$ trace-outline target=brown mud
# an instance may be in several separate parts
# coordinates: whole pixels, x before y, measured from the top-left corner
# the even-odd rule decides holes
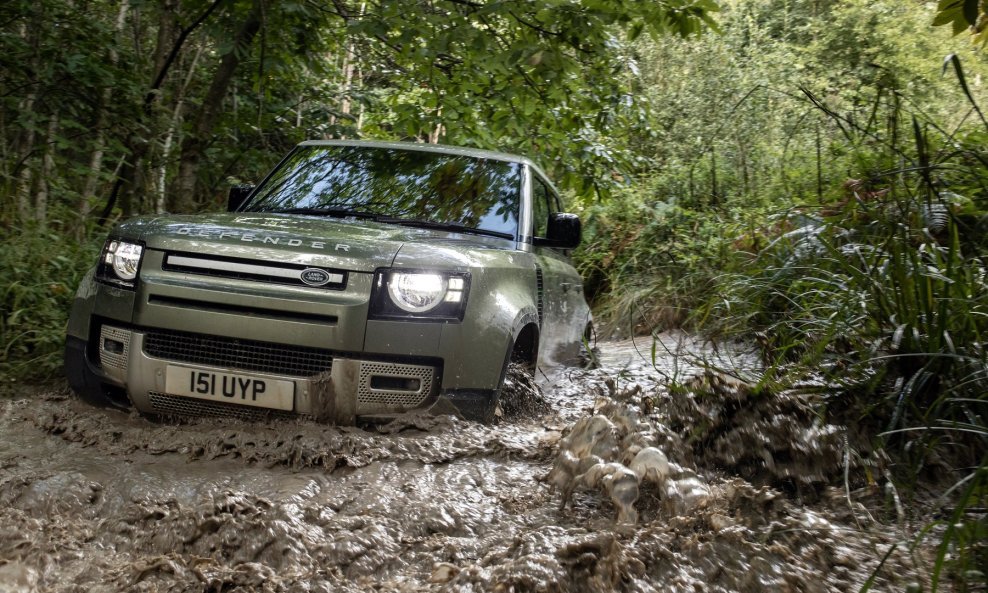
[[[911,537],[888,504],[886,490],[862,464],[846,464],[846,428],[821,424],[804,396],[754,394],[748,386],[684,365],[684,358],[650,353],[651,342],[602,344],[600,369],[563,369],[537,377],[545,403],[523,406],[513,400],[500,421],[489,427],[448,417],[410,417],[386,426],[341,428],[300,421],[277,420],[260,424],[218,419],[166,422],[85,406],[62,389],[0,398],[0,592],[68,591],[495,591],[853,591],[873,577],[872,591],[901,590],[921,577],[920,552],[910,552]]]

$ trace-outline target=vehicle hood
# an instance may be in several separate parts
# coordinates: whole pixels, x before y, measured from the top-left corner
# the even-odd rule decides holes
[[[359,219],[280,214],[246,213],[224,213],[205,215],[138,218],[119,224],[113,236],[143,241],[148,249],[255,260],[274,261],[357,271],[370,271],[391,265],[401,248],[407,244],[415,244],[426,250],[431,243],[441,244],[443,249],[461,250],[503,248],[510,242],[501,239],[460,233],[382,223]]]

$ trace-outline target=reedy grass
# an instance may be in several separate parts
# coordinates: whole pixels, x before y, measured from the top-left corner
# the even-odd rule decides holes
[[[983,590],[985,565],[986,449],[988,445],[988,354],[983,340],[988,329],[988,289],[984,237],[972,231],[986,214],[976,206],[984,203],[988,169],[984,144],[965,144],[952,135],[932,140],[925,131],[940,129],[895,112],[885,119],[891,126],[909,120],[913,134],[890,133],[889,138],[909,138],[913,145],[869,143],[861,162],[900,165],[863,171],[870,187],[850,190],[846,201],[812,226],[812,232],[784,235],[760,253],[757,260],[725,278],[702,312],[706,326],[734,336],[753,331],[775,378],[790,383],[812,374],[820,374],[831,392],[827,415],[868,427],[901,464],[897,479],[911,485],[947,465],[967,487],[948,490],[954,498],[943,529],[930,580],[934,592],[948,576],[953,588],[962,591]],[[954,186],[972,192],[970,199],[952,201]],[[863,130],[862,136],[877,137],[876,130]],[[904,156],[913,161],[902,167]]]
[[[879,91],[866,119],[838,113],[806,90],[809,104],[846,133],[846,145],[841,148],[852,168],[845,186],[828,190],[821,203],[760,216],[761,224],[734,225],[724,210],[674,218],[667,209],[624,206],[606,211],[620,223],[609,228],[617,231],[583,254],[584,263],[610,258],[606,267],[611,294],[597,310],[606,319],[628,320],[635,309],[661,308],[690,311],[686,317],[667,318],[715,338],[745,341],[757,345],[765,366],[761,385],[779,389],[813,380],[823,386],[824,413],[830,420],[856,426],[887,450],[894,462],[894,476],[908,498],[918,484],[945,483],[944,513],[922,532],[940,537],[929,579],[934,591],[948,580],[954,591],[986,590],[988,479],[985,452],[988,447],[988,279],[988,128],[967,87],[959,61],[951,56],[944,65],[952,68],[976,116],[954,129],[904,110],[909,103],[892,90]],[[635,237],[634,243],[614,239]]]

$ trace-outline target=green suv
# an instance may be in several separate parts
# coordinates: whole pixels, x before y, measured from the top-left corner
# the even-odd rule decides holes
[[[565,362],[576,359],[591,320],[581,281],[567,255],[580,239],[580,220],[560,211],[558,195],[539,168],[526,158],[493,152],[424,144],[317,140],[298,145],[259,186],[233,187],[227,214],[147,216],[124,221],[112,230],[95,268],[84,278],[73,304],[66,343],[65,366],[71,386],[84,400],[101,405],[132,406],[145,413],[163,415],[231,415],[246,418],[301,414],[342,425],[417,410],[460,413],[470,419],[489,420],[494,412],[510,361],[517,360],[530,370],[545,361]]]

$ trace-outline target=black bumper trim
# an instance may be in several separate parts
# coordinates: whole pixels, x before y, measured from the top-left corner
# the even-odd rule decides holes
[[[113,385],[103,372],[91,362],[87,356],[87,340],[67,335],[63,361],[65,374],[71,388],[83,400],[93,405],[105,407],[130,408],[130,403],[122,388]]]

